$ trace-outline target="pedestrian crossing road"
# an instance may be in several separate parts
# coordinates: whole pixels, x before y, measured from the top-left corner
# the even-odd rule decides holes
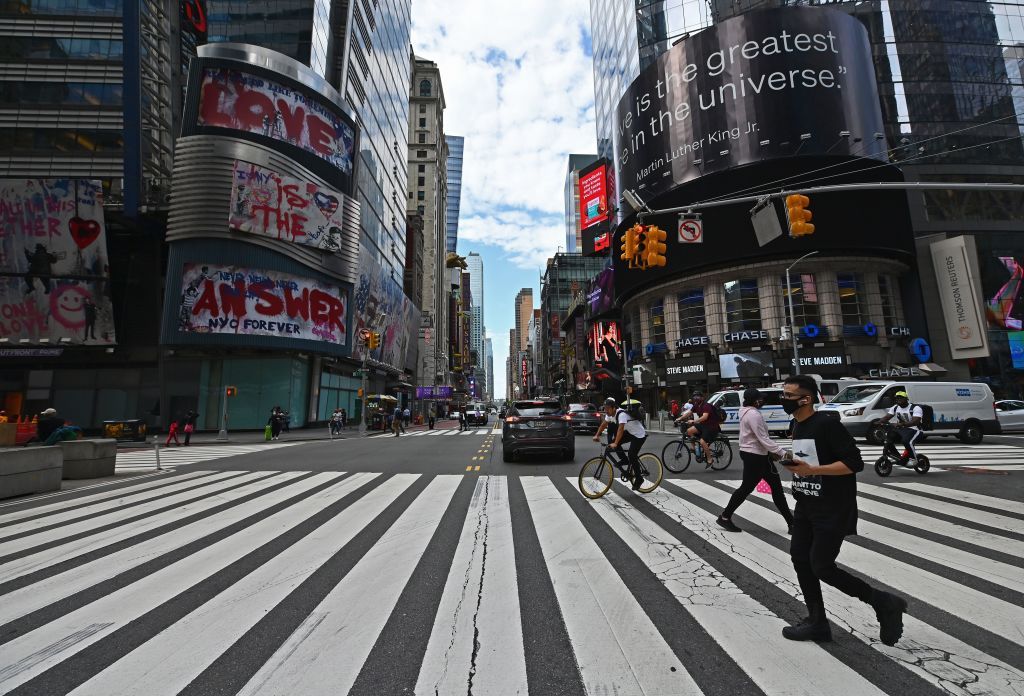
[[[733,518],[744,533],[725,533],[714,521],[737,482],[707,478],[669,481],[648,496],[638,496],[619,484],[603,499],[588,502],[566,476],[468,476],[294,471],[196,471],[140,478],[0,507],[0,693],[102,695],[536,694],[708,695],[1024,694],[1024,509],[1018,494],[996,497],[927,484],[927,477],[860,485],[861,533],[846,544],[839,561],[903,595],[910,602],[903,639],[891,648],[879,643],[873,609],[825,586],[835,642],[821,645],[785,641],[780,629],[804,614],[789,556],[785,525],[765,495],[753,494]]]

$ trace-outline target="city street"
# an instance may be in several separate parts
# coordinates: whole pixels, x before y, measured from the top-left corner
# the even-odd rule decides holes
[[[691,470],[643,497],[619,483],[602,500],[585,500],[575,485],[580,464],[600,448],[579,435],[575,461],[502,462],[500,432],[491,425],[461,433],[447,420],[439,430],[329,441],[205,445],[161,450],[162,473],[150,449],[119,451],[117,480],[0,504],[0,693],[23,694],[621,694],[1024,694],[1024,437],[993,437],[973,448],[939,437],[920,445],[933,461],[926,477],[902,468],[883,480],[870,469],[879,448],[863,447],[866,469],[859,477],[860,535],[848,539],[839,561],[909,600],[904,636],[894,648],[881,645],[873,609],[826,586],[834,643],[792,643],[780,631],[805,613],[790,561],[785,524],[766,495],[754,492],[733,517],[743,533],[728,533],[714,521],[739,479],[739,457],[726,471]],[[669,436],[654,434],[644,449],[659,452]]]

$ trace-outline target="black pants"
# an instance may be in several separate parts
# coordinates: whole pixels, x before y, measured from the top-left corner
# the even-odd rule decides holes
[[[807,519],[798,508],[794,518],[790,552],[801,590],[812,622],[824,621],[826,617],[820,583],[825,582],[846,594],[871,604],[876,591],[864,581],[837,566],[836,561],[846,534],[838,529],[831,529],[816,520]]]
[[[743,465],[743,476],[741,484],[731,497],[721,516],[728,519],[756,487],[760,480],[764,479],[770,487],[773,502],[788,524],[792,523],[793,518],[788,506],[781,480],[780,475],[768,456],[740,450],[740,455]]]

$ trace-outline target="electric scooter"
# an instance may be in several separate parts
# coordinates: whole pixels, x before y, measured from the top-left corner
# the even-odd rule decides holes
[[[876,461],[874,467],[877,474],[882,477],[888,477],[892,472],[894,466],[901,466],[914,469],[917,473],[923,475],[930,469],[930,461],[927,456],[919,453],[916,459],[911,456],[909,448],[905,448],[901,455],[895,445],[894,440],[897,435],[897,427],[887,424],[882,427],[885,433],[882,456]]]

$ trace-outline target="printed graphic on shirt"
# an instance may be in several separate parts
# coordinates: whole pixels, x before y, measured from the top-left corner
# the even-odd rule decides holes
[[[889,414],[894,415],[898,424],[902,426],[906,426],[916,417],[923,418],[923,410],[920,406],[909,405],[905,407],[894,406],[889,409]]]
[[[807,462],[813,468],[821,465],[819,460],[815,441],[811,439],[795,439],[792,443],[793,458]],[[816,497],[821,495],[821,476],[802,476],[793,475],[792,490],[794,496],[801,495]]]

